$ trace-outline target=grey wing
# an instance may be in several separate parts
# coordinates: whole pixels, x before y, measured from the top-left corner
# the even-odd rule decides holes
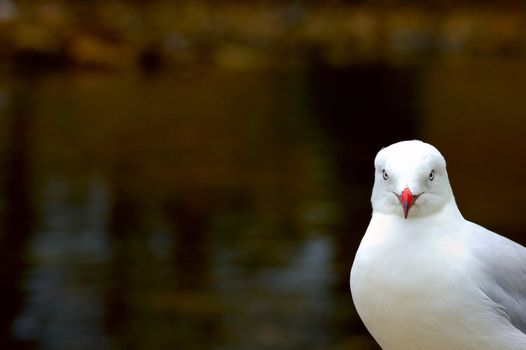
[[[473,223],[469,242],[475,255],[482,263],[488,278],[482,287],[484,293],[494,302],[499,305],[515,327],[526,334],[526,248],[521,245]]]

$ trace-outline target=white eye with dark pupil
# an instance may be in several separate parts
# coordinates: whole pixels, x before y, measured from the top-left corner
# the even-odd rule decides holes
[[[386,171],[385,170],[384,168],[382,171],[382,176],[384,180],[387,180],[389,177]]]
[[[428,181],[433,181],[434,179],[434,170],[432,170],[429,174],[428,179],[430,180]]]

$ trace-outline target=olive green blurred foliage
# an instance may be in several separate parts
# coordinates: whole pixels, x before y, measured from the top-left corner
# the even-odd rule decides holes
[[[0,59],[11,66],[55,68],[60,67],[85,67],[110,70],[136,68],[155,69],[162,66],[179,67],[191,64],[216,65],[237,68],[301,63],[306,56],[320,58],[337,65],[382,59],[408,59],[429,55],[491,55],[522,56],[525,52],[526,34],[525,17],[521,12],[522,4],[518,2],[473,1],[242,1],[20,1],[2,0],[0,6]]]

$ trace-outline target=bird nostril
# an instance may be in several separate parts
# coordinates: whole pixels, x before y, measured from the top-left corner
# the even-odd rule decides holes
[[[409,203],[409,207],[410,206],[412,205],[414,201],[414,197],[412,193],[408,187],[406,187],[402,192],[400,199],[401,203]]]

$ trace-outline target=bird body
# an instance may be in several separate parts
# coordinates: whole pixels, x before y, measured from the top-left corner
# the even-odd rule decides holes
[[[419,141],[405,141],[380,151],[375,161],[376,175],[372,198],[373,210],[371,221],[358,250],[351,272],[351,291],[357,311],[370,332],[384,350],[511,350],[526,349],[526,285],[526,248],[464,219],[457,207],[447,176],[444,159],[434,147]],[[404,191],[409,191],[409,203],[404,203]]]

